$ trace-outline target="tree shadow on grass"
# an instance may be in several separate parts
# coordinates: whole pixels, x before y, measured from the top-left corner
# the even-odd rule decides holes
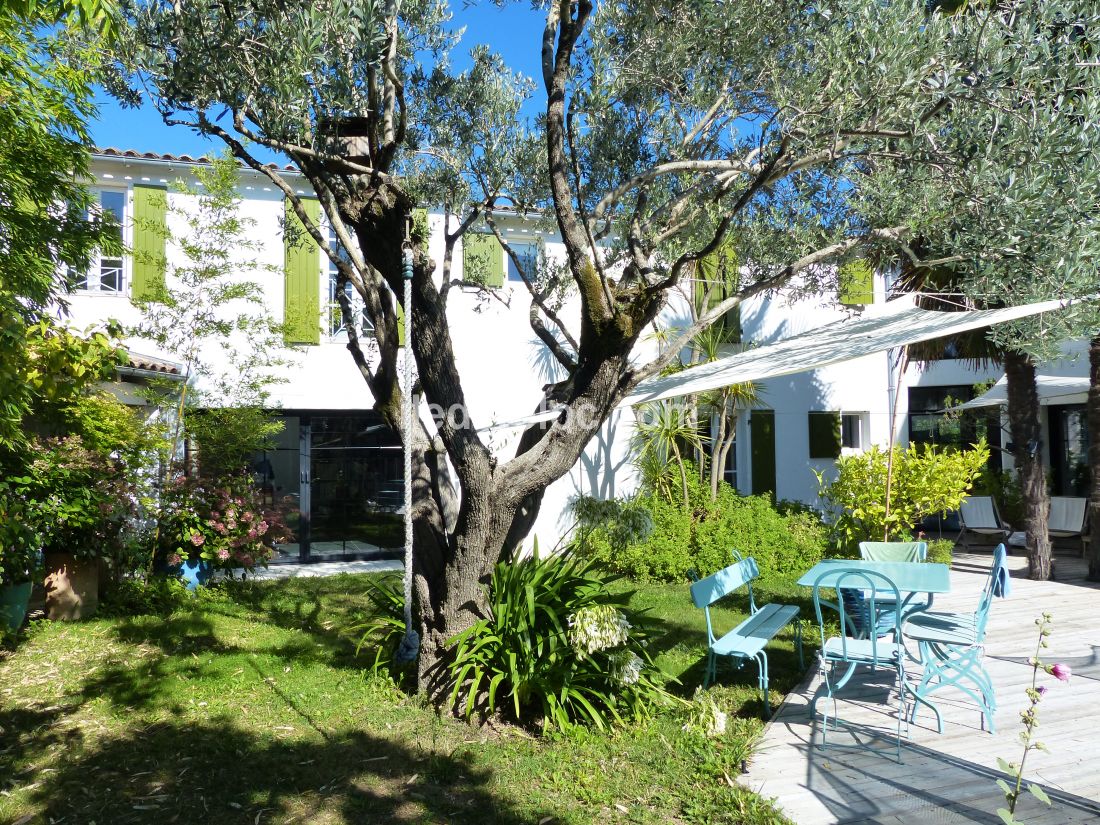
[[[305,633],[325,654],[324,661],[333,666],[360,670],[369,665],[370,655],[356,655],[354,626],[364,623],[370,609],[369,586],[362,575],[338,575],[330,577],[292,579],[275,582],[235,582],[223,588],[222,597],[231,605],[243,608],[264,622],[286,629]],[[222,608],[215,602],[203,608],[209,612],[240,616],[231,609]],[[375,578],[385,574],[369,574]]]
[[[133,823],[165,822],[184,823],[338,822],[357,823],[407,822],[502,823],[509,825],[530,821],[489,789],[492,773],[478,765],[470,752],[440,753],[415,749],[399,742],[360,731],[341,732],[320,740],[280,739],[278,732],[262,736],[231,723],[159,723],[90,745],[73,744],[59,758],[54,771],[40,773],[31,799],[39,806],[42,821]]]

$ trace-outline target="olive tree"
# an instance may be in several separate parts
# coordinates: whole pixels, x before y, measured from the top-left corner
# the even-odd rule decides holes
[[[150,1],[128,9],[130,44],[125,60],[166,119],[223,140],[241,161],[271,178],[321,248],[329,246],[291,183],[252,153],[256,144],[286,154],[309,180],[345,253],[332,256],[341,280],[359,294],[377,334],[375,354],[350,333],[349,349],[383,416],[414,453],[415,599],[421,634],[419,686],[442,696],[449,639],[484,614],[491,570],[527,535],[546,487],[567,472],[609,413],[639,382],[663,369],[692,338],[748,297],[785,287],[814,291],[835,285],[835,264],[858,256],[884,260],[916,254],[906,241],[941,221],[940,201],[890,197],[886,181],[903,165],[922,172],[930,187],[954,188],[999,147],[979,146],[964,164],[939,139],[951,122],[989,117],[1015,79],[1000,68],[1005,43],[1026,59],[1034,33],[1055,13],[1042,4],[1021,5],[1018,16],[982,12],[955,19],[929,13],[923,3],[856,0],[813,2],[686,2],[564,0],[534,3],[543,31],[531,48],[541,59],[540,76],[531,81],[512,72],[483,44],[471,49],[468,69],[455,70],[449,57],[460,35],[445,0],[244,0],[230,5]],[[562,264],[522,273],[532,300],[531,325],[565,372],[530,407],[552,402],[563,414],[524,432],[512,457],[495,455],[467,416],[401,426],[397,307],[406,239],[412,254],[412,354],[425,400],[444,410],[464,406],[465,388],[454,355],[447,312],[453,254],[463,234],[479,224],[495,232],[494,211],[502,205],[551,219],[566,249]],[[742,263],[740,288],[692,321],[655,361],[636,358],[640,336],[699,262],[731,240]],[[423,229],[408,231],[415,206],[440,205],[447,214],[442,261],[431,261]],[[1054,77],[1061,66],[1037,56],[1027,70]],[[532,95],[542,113],[532,125],[521,114]],[[568,291],[577,296],[570,316],[559,297]]]
[[[1030,23],[1033,38],[1026,46],[991,32],[986,35],[992,62],[976,78],[995,70],[1007,79],[997,105],[956,120],[941,138],[967,174],[946,187],[937,184],[934,196],[946,218],[937,227],[934,244],[953,253],[938,273],[939,285],[930,291],[952,292],[968,306],[994,307],[1054,299],[1081,299],[1064,311],[989,330],[985,345],[969,350],[1004,363],[1008,392],[1009,447],[1021,485],[1031,578],[1051,578],[1051,548],[1048,525],[1049,499],[1042,456],[1043,444],[1036,365],[1058,355],[1060,345],[1073,338],[1092,337],[1100,327],[1095,261],[1100,253],[1100,228],[1095,219],[1100,189],[1100,138],[1096,128],[1100,118],[1100,65],[1092,57],[1100,27],[1100,4],[1092,2],[1056,11],[1047,21]],[[1027,17],[1016,4],[1002,4],[992,14],[1012,26]],[[1031,72],[1036,60],[1059,66],[1057,71]],[[929,192],[918,183],[907,193]]]

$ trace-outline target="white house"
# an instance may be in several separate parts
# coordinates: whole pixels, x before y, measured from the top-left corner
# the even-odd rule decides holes
[[[358,557],[402,542],[396,511],[402,496],[400,448],[372,409],[372,398],[345,348],[346,336],[335,302],[335,274],[319,248],[293,249],[284,243],[285,204],[281,193],[260,173],[241,168],[242,215],[253,222],[255,236],[264,240],[261,261],[280,274],[257,274],[273,317],[290,320],[297,351],[282,383],[273,387],[272,400],[286,426],[275,450],[257,460],[258,473],[277,496],[291,496],[297,505],[298,544],[288,549],[288,558]],[[743,493],[773,492],[778,498],[817,502],[817,483],[811,468],[828,469],[837,453],[889,442],[892,400],[897,399],[894,423],[897,440],[939,440],[953,434],[936,431],[945,397],[969,400],[974,383],[999,378],[999,369],[977,370],[949,360],[899,373],[889,352],[761,383],[761,407],[741,415],[727,477]],[[541,387],[555,377],[557,366],[528,326],[530,298],[502,249],[492,242],[492,289],[456,288],[448,301],[452,335],[473,424],[480,427],[530,414],[541,397]],[[190,182],[200,159],[105,149],[94,153],[90,168],[102,207],[118,216],[127,247],[137,250],[152,242],[141,227],[158,218],[156,203],[166,193],[172,212],[195,196],[176,192],[170,184],[180,178]],[[534,533],[545,549],[571,530],[566,504],[576,493],[606,497],[630,493],[637,484],[628,449],[634,418],[628,410],[613,415],[573,470],[549,489]],[[740,309],[744,343],[769,343],[878,306],[887,298],[883,278],[878,274],[858,302],[868,307],[841,304],[835,296],[789,300],[782,294],[752,299]],[[78,275],[78,290],[70,299],[72,325],[81,328],[112,318],[135,324],[140,312],[131,302],[155,275],[139,258],[125,256],[95,260],[90,272]],[[497,222],[521,255],[565,256],[559,238],[513,216],[501,215]],[[1073,460],[1081,414],[1050,407],[1051,423],[1064,429],[1067,454]],[[485,436],[502,460],[512,455],[519,432],[495,431]],[[442,260],[442,215],[429,214],[433,258]],[[154,359],[166,357],[144,340],[127,341],[130,351]],[[674,300],[662,320],[671,325],[684,314],[684,305]],[[308,196],[308,183],[291,169],[282,173]],[[647,339],[638,358],[652,355],[656,345]],[[455,275],[461,279],[463,253],[458,251]],[[999,427],[989,427],[991,440],[999,443]],[[164,254],[180,255],[170,241]]]

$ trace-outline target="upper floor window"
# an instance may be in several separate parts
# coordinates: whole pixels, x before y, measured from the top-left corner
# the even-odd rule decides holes
[[[522,265],[522,273],[511,256],[507,256],[508,270],[507,277],[508,281],[522,282],[525,275],[528,280],[534,280],[537,274],[538,256],[538,245],[534,242],[510,242],[509,245]]]
[[[103,254],[97,251],[88,270],[84,272],[76,274],[74,285],[75,289],[107,293],[123,293],[125,288],[124,259],[120,254]],[[127,194],[124,190],[104,189],[97,192],[97,201],[94,207],[102,216],[110,218],[120,244],[124,242],[124,231],[127,215]]]
[[[335,338],[347,334],[344,316],[339,300],[339,270],[332,258],[326,255],[327,268],[326,329],[328,335]],[[369,338],[374,336],[374,330],[361,299],[350,282],[343,285],[344,292],[351,304],[353,315],[360,318],[360,335]],[[329,248],[334,251],[343,259],[347,259],[348,255],[339,242],[334,231],[330,225],[328,232]]]

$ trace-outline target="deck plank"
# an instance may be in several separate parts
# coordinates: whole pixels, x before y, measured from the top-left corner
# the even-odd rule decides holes
[[[815,666],[769,723],[742,782],[775,801],[799,825],[927,823],[1000,823],[995,811],[1005,803],[997,785],[997,757],[1019,759],[1019,714],[1028,704],[1025,691],[1032,681],[1028,658],[1034,654],[1037,635],[1035,621],[1043,611],[1053,614],[1053,633],[1042,659],[1069,663],[1075,674],[1068,685],[1040,675],[1050,689],[1040,706],[1038,735],[1051,751],[1030,753],[1026,778],[1043,786],[1055,802],[1050,809],[1029,797],[1021,801],[1017,814],[1030,824],[1100,822],[1100,614],[1100,585],[1084,581],[1085,565],[1079,558],[1057,557],[1057,582],[1033,582],[1026,579],[1026,559],[1009,557],[1013,575],[1011,597],[993,601],[988,630],[986,666],[997,690],[996,735],[982,730],[980,712],[963,693],[947,688],[932,696],[944,717],[944,734],[936,734],[932,712],[922,708],[903,746],[901,766],[893,760],[892,735],[897,720],[881,703],[886,690],[882,673],[851,685],[839,712],[861,739],[878,734],[877,746],[889,749],[886,753],[809,746],[820,738],[820,721],[810,720],[809,704],[821,681]],[[934,610],[973,610],[987,574],[992,555],[978,551],[957,554],[950,593],[937,597]],[[829,731],[829,742],[853,741],[853,733]]]

